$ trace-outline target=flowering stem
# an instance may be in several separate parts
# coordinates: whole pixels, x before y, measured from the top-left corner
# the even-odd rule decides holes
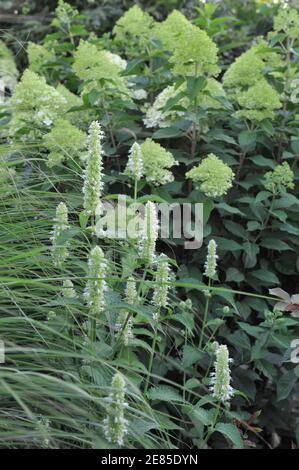
[[[94,315],[92,314],[90,317],[90,340],[91,342],[95,342],[96,340],[96,319]]]
[[[206,324],[208,315],[209,307],[210,294],[210,290],[209,289],[211,286],[211,280],[209,277],[208,288],[208,294],[209,294],[206,298],[206,301],[204,314],[200,337],[199,348],[200,350],[202,347],[202,345],[204,334]]]

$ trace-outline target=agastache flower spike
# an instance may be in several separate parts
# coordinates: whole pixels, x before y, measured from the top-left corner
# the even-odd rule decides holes
[[[154,203],[150,201],[148,201],[145,207],[145,214],[142,238],[140,244],[139,250],[142,259],[149,264],[153,263],[155,257],[155,253],[156,241],[158,237],[158,231],[159,227],[156,207]]]
[[[63,233],[65,231],[69,228],[68,221],[68,210],[66,205],[62,202],[56,207],[56,215],[54,219],[54,223],[53,230],[51,238],[52,242],[52,254],[53,260],[55,267],[61,267],[68,255],[68,242],[59,243],[59,238]]]
[[[124,345],[127,346],[133,338],[133,333],[132,329],[133,325],[133,321],[132,316],[129,316],[129,312],[126,310],[122,310],[119,315],[115,327],[119,335],[122,331],[122,340]],[[126,285],[125,294],[125,301],[131,305],[134,305],[138,303],[138,295],[136,287],[136,282],[131,276],[127,281]]]
[[[130,176],[135,180],[139,180],[138,181],[142,178],[143,174],[143,167],[142,154],[141,147],[136,141],[132,146],[129,151],[128,161],[126,166],[125,173],[126,174]]]
[[[106,288],[106,283],[104,279],[106,274],[107,264],[102,249],[98,246],[96,246],[91,250],[88,262],[88,277],[93,279],[89,279],[86,286],[84,294],[86,298],[91,314],[95,317],[103,311],[105,300],[104,295]]]
[[[169,285],[168,283],[170,279],[170,269],[167,255],[161,254],[157,260],[157,269],[155,277],[155,284],[152,302],[157,308],[167,307],[168,303],[168,297]]]
[[[211,375],[211,385],[210,389],[217,400],[222,402],[226,402],[230,400],[234,394],[234,389],[230,386],[231,378],[229,363],[233,360],[229,358],[229,354],[228,349],[226,345],[220,345],[216,351],[216,360],[214,364],[215,370]]]
[[[107,416],[103,422],[104,428],[104,432],[106,439],[110,442],[119,446],[123,446],[124,442],[124,438],[128,431],[127,427],[128,423],[124,416],[124,411],[128,405],[125,401],[125,381],[120,373],[116,373],[113,378],[111,386],[112,390],[107,399],[108,403]]]
[[[104,135],[101,129],[101,127],[98,121],[93,121],[90,125],[88,133],[88,151],[87,166],[84,175],[84,184],[83,188],[84,200],[84,207],[88,215],[95,215],[97,209],[100,202],[100,197],[103,189],[102,174],[102,170],[103,166],[102,161],[103,150],[102,145],[102,140]]]
[[[217,245],[215,241],[216,240],[211,239],[208,245],[208,251],[207,258],[205,264],[205,269],[204,274],[210,279],[211,279],[215,276],[216,272],[217,262],[218,256],[216,252]]]

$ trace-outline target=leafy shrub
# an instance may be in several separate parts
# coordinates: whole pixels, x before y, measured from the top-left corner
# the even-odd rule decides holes
[[[60,0],[53,25],[57,30],[38,44],[28,44],[28,66],[10,97],[5,98],[1,120],[2,201],[4,230],[2,237],[1,275],[4,291],[0,336],[5,339],[7,359],[0,371],[0,386],[3,399],[0,423],[2,447],[176,448],[263,447],[292,447],[298,435],[294,399],[297,370],[291,360],[292,342],[298,336],[297,297],[290,297],[277,286],[296,293],[298,263],[299,203],[295,184],[298,177],[297,160],[299,148],[297,91],[299,14],[295,9],[279,8],[272,31],[263,38],[253,38],[248,50],[233,58],[226,55],[222,45],[231,25],[220,35],[216,23],[210,28],[216,9],[206,4],[192,23],[175,9],[166,20],[160,22],[136,5],[114,24],[113,33],[99,36],[85,29],[85,19],[71,6]],[[203,203],[204,247],[194,250],[183,250],[183,240],[171,236],[167,242],[158,238],[158,219],[154,202]],[[136,237],[118,241],[97,228],[104,201],[116,199],[119,194],[128,194],[130,203],[145,202],[145,217]]]

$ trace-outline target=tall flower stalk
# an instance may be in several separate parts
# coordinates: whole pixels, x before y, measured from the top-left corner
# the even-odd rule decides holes
[[[88,152],[87,165],[84,174],[84,183],[83,187],[84,201],[84,208],[87,214],[90,215],[95,216],[100,203],[100,199],[103,187],[102,175],[103,163],[102,164],[103,151],[102,142],[104,134],[101,129],[100,123],[97,121],[93,121],[90,125],[88,133],[88,137],[87,141],[88,145]]]
[[[53,262],[55,267],[61,267],[68,256],[68,242],[62,241],[59,240],[65,231],[69,228],[68,219],[68,210],[66,205],[62,202],[56,207],[56,215],[54,219],[53,231],[51,236],[52,244],[52,254]]]
[[[119,315],[117,321],[116,325],[116,329],[118,334],[118,339],[126,346],[128,346],[133,338],[133,332],[132,330],[133,326],[133,322],[131,313],[126,310],[122,310]],[[136,287],[136,283],[132,276],[127,281],[126,285],[125,294],[125,300],[128,304],[132,305],[136,305],[138,302],[138,295]]]
[[[105,297],[106,283],[105,279],[107,267],[107,264],[102,250],[99,246],[95,246],[90,253],[88,263],[88,275],[89,279],[84,292],[89,309],[89,334],[90,340],[94,342],[96,339],[96,321],[99,315],[103,311],[105,303]]]
[[[156,207],[154,203],[148,200],[145,207],[145,215],[143,227],[143,232],[139,248],[139,252],[142,259],[149,265],[153,264],[155,257],[155,253],[156,243],[158,236],[158,228],[159,230],[157,211]]]
[[[229,364],[233,361],[229,357],[228,349],[226,345],[220,345],[216,351],[216,360],[214,364],[215,371],[211,373],[211,385],[210,389],[213,395],[219,402],[224,403],[229,402],[234,394],[234,391],[230,384],[231,380],[231,376]]]
[[[214,363],[214,371],[210,375],[210,390],[217,403],[214,415],[212,424],[208,430],[204,439],[203,438],[202,447],[204,447],[213,433],[219,420],[221,412],[221,405],[226,404],[230,401],[234,394],[234,390],[230,384],[231,382],[231,373],[229,364],[233,361],[229,357],[228,349],[226,345],[218,345],[216,342],[216,360]]]
[[[170,268],[168,258],[166,255],[162,254],[157,258],[157,268],[155,276],[154,293],[153,291],[152,303],[156,308],[158,310],[162,308],[166,308],[168,304],[169,283],[170,277]]]
[[[136,141],[132,146],[129,151],[128,161],[126,166],[125,173],[130,176],[134,179],[134,200],[136,201],[137,197],[138,185],[138,181],[142,178],[143,174],[143,164],[141,147]]]
[[[205,292],[206,300],[204,313],[202,325],[200,338],[199,347],[201,349],[203,341],[205,328],[207,321],[210,300],[211,294],[210,289],[212,281],[216,274],[217,262],[218,257],[217,252],[217,245],[214,239],[211,239],[208,245],[208,251],[206,260],[205,265],[204,275],[208,278],[208,288]]]
[[[170,279],[170,270],[168,258],[166,255],[162,254],[157,258],[157,268],[155,276],[154,285],[154,290],[152,299],[152,303],[155,309],[153,313],[153,318],[155,323],[154,328],[154,333],[153,340],[150,357],[148,368],[148,373],[146,382],[145,387],[145,394],[148,389],[153,363],[157,340],[157,328],[160,317],[160,312],[162,308],[166,308],[168,305],[169,281]]]
[[[128,405],[125,400],[125,381],[120,373],[116,373],[113,378],[111,385],[112,389],[110,395],[105,399],[108,401],[107,412],[107,416],[103,422],[104,428],[104,432],[105,436],[108,441],[121,447],[124,445],[124,438],[128,431],[128,421],[125,417],[125,410]]]

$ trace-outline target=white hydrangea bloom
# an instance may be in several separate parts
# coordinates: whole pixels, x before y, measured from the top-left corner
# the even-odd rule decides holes
[[[152,106],[147,110],[146,115],[144,119],[144,123],[147,128],[158,127],[162,128],[170,126],[172,121],[184,115],[183,111],[170,110],[168,111],[162,111],[169,99],[174,97],[179,91],[175,90],[175,86],[168,86],[157,96]]]
[[[132,95],[133,99],[138,100],[142,100],[146,99],[148,95],[147,94],[146,90],[142,89],[132,90]]]
[[[111,61],[111,62],[119,67],[123,70],[125,70],[127,66],[127,61],[123,59],[118,55],[110,52],[111,51],[106,51],[107,56]]]

